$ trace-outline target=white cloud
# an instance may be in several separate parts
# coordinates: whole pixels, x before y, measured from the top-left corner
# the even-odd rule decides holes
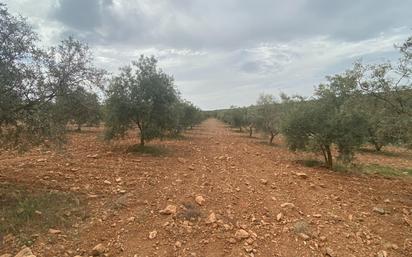
[[[128,64],[143,54],[156,56],[159,60],[159,65],[167,72],[173,74],[184,97],[205,109],[224,108],[234,105],[246,105],[254,103],[260,92],[277,94],[281,92],[308,95],[313,91],[313,87],[324,80],[324,76],[343,71],[359,58],[365,58],[367,62],[385,58],[397,58],[393,44],[403,42],[411,32],[406,26],[410,25],[408,4],[378,4],[371,0],[364,1],[355,8],[351,1],[338,3],[320,0],[301,0],[290,3],[266,0],[257,2],[239,1],[199,1],[191,0],[169,1],[163,0],[159,1],[141,0],[135,1],[113,0],[92,0],[101,10],[93,12],[96,17],[82,17],[84,24],[76,21],[76,13],[65,13],[66,10],[59,9],[57,3],[65,0],[6,0],[11,12],[27,16],[45,45],[52,45],[57,43],[64,34],[71,33],[89,42],[95,54],[97,65],[115,73],[119,67]],[[56,10],[65,15],[59,19]],[[70,8],[82,8],[74,4]],[[77,5],[84,2],[77,0]]]

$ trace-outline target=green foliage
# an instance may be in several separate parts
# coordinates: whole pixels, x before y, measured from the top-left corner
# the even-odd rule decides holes
[[[239,128],[239,131],[242,131],[242,128],[247,124],[246,117],[246,108],[236,107],[233,106],[229,111],[230,118],[231,120],[230,124],[234,127]]]
[[[0,4],[0,40],[2,44],[0,51],[0,142],[2,147],[22,147],[42,143],[46,141],[60,141],[64,139],[65,125],[62,118],[57,114],[55,102],[57,97],[64,96],[76,88],[96,84],[103,73],[93,67],[91,54],[87,46],[71,38],[62,41],[58,46],[45,50],[38,47],[37,36],[23,18],[11,16],[4,5]]]
[[[358,63],[353,68],[363,75],[359,82],[359,90],[369,97],[368,101],[368,106],[364,110],[370,123],[370,142],[375,145],[376,150],[380,150],[381,147],[390,143],[395,144],[403,144],[409,146],[412,144],[412,64],[412,37],[409,37],[402,45],[398,46],[400,57],[396,63],[387,63],[364,66]]]
[[[220,111],[217,115],[217,118],[230,125],[235,128],[238,128],[240,132],[242,132],[242,128],[248,124],[247,117],[247,108],[244,108],[232,106],[231,107],[230,109]]]
[[[381,151],[382,147],[383,147],[389,144],[399,144],[406,137],[405,132],[407,132],[405,121],[407,120],[407,116],[405,119],[400,119],[397,115],[393,115],[393,111],[385,106],[380,100],[370,96],[363,96],[355,104],[354,108],[356,108],[361,115],[367,120],[367,141],[374,146],[376,151]]]
[[[249,135],[251,138],[253,134],[253,130],[257,128],[258,122],[259,121],[257,109],[253,106],[252,106],[248,108],[245,108],[246,112],[245,121],[246,126],[249,131]]]
[[[256,112],[257,110],[256,125],[257,129],[265,133],[270,135],[269,143],[272,144],[274,137],[280,133],[281,115],[281,106],[276,101],[274,96],[267,94],[268,95],[262,94],[257,101],[257,107]]]
[[[157,60],[153,57],[147,57],[141,56],[139,60],[132,63],[132,65],[121,68],[120,74],[112,79],[109,89],[107,92],[108,96],[106,103],[106,122],[107,128],[106,135],[108,139],[124,135],[126,131],[134,126],[138,127],[140,134],[140,144],[144,145],[146,141],[162,136],[167,132],[177,128],[181,124],[176,122],[176,118],[182,118],[182,121],[187,122],[184,117],[185,107],[178,104],[179,100],[178,93],[173,84],[173,78],[157,68]],[[175,114],[180,113],[180,115]]]
[[[56,111],[61,119],[63,123],[71,122],[77,125],[77,130],[80,131],[82,125],[86,124],[91,125],[97,125],[101,119],[101,114],[100,105],[96,93],[87,92],[83,87],[78,87],[73,91],[67,94],[60,96],[56,97]]]
[[[339,158],[345,162],[350,162],[353,158],[355,150],[360,147],[365,140],[366,136],[367,123],[363,116],[357,113],[353,108],[353,101],[356,101],[356,74],[349,72],[328,78],[329,83],[320,85],[316,92],[318,98],[313,100],[299,103],[287,116],[283,125],[283,131],[291,149],[320,149],[324,157],[327,167],[332,168],[333,164],[332,157],[332,145],[336,145],[339,153]]]
[[[402,44],[399,48],[400,57],[397,63],[388,63],[369,65],[365,67],[360,64],[356,64],[354,68],[363,73],[363,77],[359,84],[359,89],[378,100],[395,114],[412,116],[412,85],[411,81],[412,77],[412,36]]]
[[[178,101],[172,106],[172,110],[169,125],[169,129],[171,133],[171,136],[176,138],[183,130],[187,129],[191,129],[205,119],[204,118],[202,111],[191,103],[187,101]]]

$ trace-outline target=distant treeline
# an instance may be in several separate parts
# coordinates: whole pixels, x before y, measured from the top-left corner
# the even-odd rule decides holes
[[[333,148],[337,149],[336,159],[346,162],[351,162],[356,151],[364,144],[371,144],[379,152],[383,147],[390,144],[406,147],[412,147],[412,36],[400,46],[396,46],[399,50],[400,56],[397,62],[371,65],[362,65],[359,61],[350,69],[343,73],[327,77],[327,83],[321,84],[316,88],[313,96],[306,98],[299,96],[290,97],[281,93],[279,102],[273,95],[261,95],[256,104],[248,107],[232,107],[228,109],[208,112],[208,115],[213,116],[241,130],[245,128],[249,131],[251,137],[254,130],[269,135],[269,142],[272,143],[274,137],[282,132],[290,149],[314,150],[322,153],[326,166],[333,168]]]

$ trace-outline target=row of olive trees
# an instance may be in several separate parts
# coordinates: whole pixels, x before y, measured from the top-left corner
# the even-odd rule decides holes
[[[157,62],[155,58],[142,57],[131,65],[121,68],[119,75],[108,78],[107,72],[94,66],[92,53],[88,46],[70,37],[64,40],[57,46],[46,49],[41,48],[36,34],[24,18],[11,15],[4,4],[0,5],[0,148],[28,146],[48,142],[64,142],[68,124],[76,124],[78,130],[85,124],[98,124],[103,120],[107,126],[107,138],[112,138],[123,134],[135,124],[139,129],[141,144],[153,138],[162,136],[167,133],[176,135],[186,128],[191,128],[202,120],[202,112],[192,104],[181,99],[173,83],[173,78],[157,68]],[[105,101],[100,101],[96,92],[100,92]],[[105,91],[108,80],[110,85]]]
[[[276,101],[272,95],[262,95],[255,105],[245,108],[233,108],[218,112],[217,117],[236,127],[247,127],[251,136],[254,129],[269,135],[270,144],[278,133],[282,133],[291,149],[313,150],[321,152],[327,166],[332,169],[335,149],[338,154],[336,158],[344,162],[351,162],[356,151],[364,144],[370,144],[378,151],[388,144],[411,146],[412,139],[412,37],[399,47],[400,55],[398,62],[364,66],[357,62],[353,68],[342,74],[327,77],[327,82],[318,86],[313,97],[306,99],[299,97],[290,98],[281,94],[281,101]]]
[[[275,96],[268,94],[262,94],[259,98],[256,104],[248,107],[236,107],[232,106],[230,109],[218,111],[216,117],[234,127],[239,129],[240,133],[245,128],[248,132],[250,137],[252,137],[254,131],[262,132],[266,135],[269,135],[269,143],[272,144],[274,139],[280,132],[280,126],[284,108],[284,105],[277,102]]]

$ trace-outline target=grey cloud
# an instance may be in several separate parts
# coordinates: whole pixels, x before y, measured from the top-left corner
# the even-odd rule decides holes
[[[404,26],[412,26],[409,10],[412,6],[409,1],[376,1],[372,0],[358,1],[353,0],[345,1],[314,0],[278,1],[263,0],[259,1],[162,1],[149,2],[141,1],[122,1],[116,6],[111,1],[93,0],[60,0],[58,5],[54,11],[56,18],[71,28],[80,31],[93,31],[97,34],[94,39],[99,39],[103,43],[127,43],[139,46],[154,46],[198,49],[217,48],[233,48],[249,46],[257,42],[274,41],[286,41],[294,39],[301,39],[318,35],[326,35],[343,40],[358,40],[373,37],[392,28]]]
[[[53,11],[52,10],[51,16],[55,18],[70,27],[74,29],[83,30],[92,30],[100,26],[102,22],[102,11],[103,5],[110,4],[110,2],[98,0],[58,0]]]
[[[332,1],[328,0],[295,0],[291,1],[271,0],[248,1],[226,0],[78,0],[6,0],[13,11],[28,17],[36,29],[48,43],[53,44],[60,39],[72,35],[90,44],[94,50],[97,64],[115,73],[119,66],[127,64],[141,54],[154,55],[159,59],[159,65],[167,72],[174,75],[176,82],[184,97],[205,109],[226,108],[233,104],[238,106],[252,104],[261,92],[276,94],[281,93],[310,95],[314,86],[324,80],[324,76],[340,72],[350,67],[354,60],[362,57],[366,63],[398,58],[392,44],[401,42],[411,34],[412,20],[410,16],[412,1],[395,0],[391,1],[361,0]],[[33,11],[41,2],[41,12]]]

